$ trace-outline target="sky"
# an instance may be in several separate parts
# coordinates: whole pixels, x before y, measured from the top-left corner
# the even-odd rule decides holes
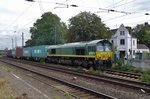
[[[150,0],[35,0],[34,2],[30,2],[23,0],[0,0],[0,35],[1,33],[0,40],[0,49],[10,48],[17,46],[22,46],[22,33],[24,33],[24,42],[30,39],[31,34],[29,32],[30,27],[32,27],[34,22],[35,23],[37,19],[40,19],[42,14],[49,11],[61,18],[61,21],[66,23],[68,26],[69,22],[69,19],[74,16],[84,11],[89,11],[92,13],[94,13],[99,16],[104,24],[111,29],[113,29],[117,28],[122,24],[126,25],[124,26],[129,26],[134,27],[138,24],[144,24],[145,22],[149,22],[150,24],[150,15],[145,15],[145,12],[146,13],[150,14]],[[79,7],[74,7],[70,6],[71,5],[76,5]],[[13,41],[13,47],[12,44],[12,39]],[[69,5],[68,8],[67,9],[67,5]]]

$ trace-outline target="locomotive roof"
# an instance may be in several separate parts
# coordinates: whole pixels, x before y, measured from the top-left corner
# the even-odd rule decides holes
[[[58,45],[53,45],[49,47],[52,48],[59,48],[62,47],[60,48],[65,47],[84,47],[86,45],[92,45],[90,46],[95,45],[99,42],[105,40],[103,39],[98,39],[100,40],[95,40],[82,42],[69,43]]]

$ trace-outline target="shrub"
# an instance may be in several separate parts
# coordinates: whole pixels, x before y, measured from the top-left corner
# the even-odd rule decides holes
[[[40,63],[45,63],[45,59],[43,58],[41,58],[40,61]]]
[[[117,62],[112,65],[112,69],[119,70],[120,70],[123,64],[123,60],[118,60]]]
[[[146,72],[145,70],[141,77],[141,79],[143,82],[150,83],[150,70],[146,70]]]
[[[131,72],[138,73],[142,73],[142,69],[141,68],[137,68],[133,66],[127,65],[125,65],[119,61],[120,62],[118,62],[114,64],[113,63],[112,69],[123,71]]]

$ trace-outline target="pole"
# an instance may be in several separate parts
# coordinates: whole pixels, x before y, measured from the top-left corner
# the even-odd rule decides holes
[[[24,33],[22,31],[22,48],[24,45]]]
[[[15,47],[17,47],[17,42],[16,31],[14,31],[14,34],[15,38],[14,39]]]
[[[131,37],[131,61],[132,59],[132,35]]]
[[[13,37],[12,39],[12,50],[13,48]]]
[[[15,47],[17,47],[17,37],[15,35]]]

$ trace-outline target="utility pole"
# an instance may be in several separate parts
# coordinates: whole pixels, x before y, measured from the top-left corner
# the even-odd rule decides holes
[[[132,34],[131,37],[131,61],[132,59],[132,53],[133,55],[132,48]]]
[[[17,37],[15,35],[15,47],[17,47]]]
[[[22,48],[24,45],[24,33],[22,31]]]
[[[15,35],[14,41],[15,39],[14,43],[15,41],[15,47],[17,47],[17,42],[16,31],[14,31],[14,37]]]
[[[12,39],[12,50],[13,48],[13,37]]]

